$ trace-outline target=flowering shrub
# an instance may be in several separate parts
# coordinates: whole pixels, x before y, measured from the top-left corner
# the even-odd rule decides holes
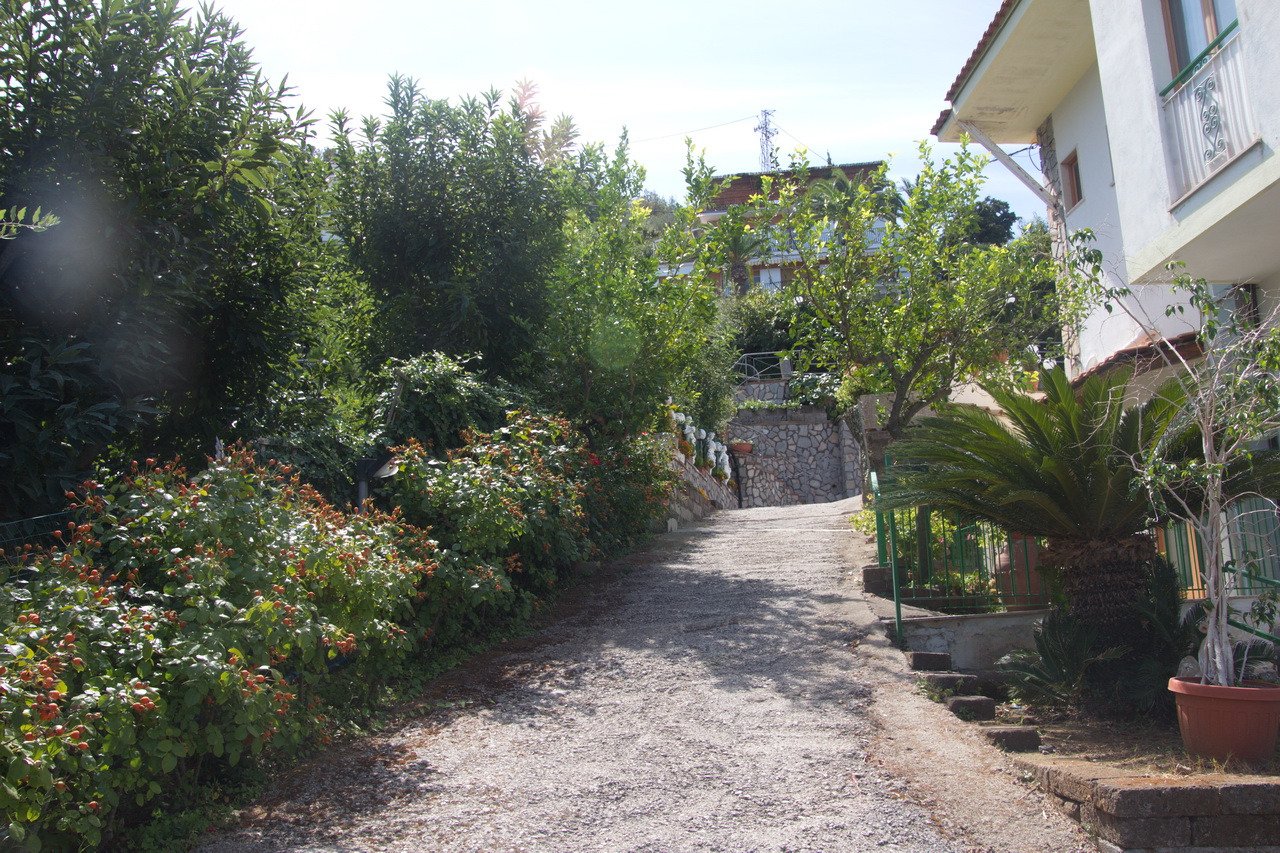
[[[392,500],[403,509],[407,520],[428,528],[452,556],[483,566],[491,575],[494,591],[508,591],[515,576],[522,588],[541,592],[554,585],[558,571],[588,555],[588,528],[583,507],[583,471],[596,458],[586,450],[581,437],[565,420],[516,410],[509,415],[507,425],[491,433],[467,433],[467,446],[448,453],[445,459],[433,458],[414,440],[396,450],[399,469],[390,486]]]
[[[584,505],[590,524],[590,532],[594,555],[613,553],[635,545],[665,516],[670,494],[676,478],[670,467],[671,455],[669,440],[642,432],[636,437],[599,450],[593,465],[587,469]]]
[[[0,589],[0,752],[9,771],[0,783],[0,847],[98,845],[112,812],[135,813],[170,787],[209,778],[251,753],[294,747],[325,724],[325,682],[370,683],[407,655],[416,640],[405,627],[417,601],[442,576],[470,574],[442,556],[428,536],[390,514],[349,515],[334,509],[283,470],[256,465],[249,451],[238,450],[191,479],[176,464],[143,467],[99,490],[88,482],[78,522],[61,534],[63,546],[26,555],[18,578]]]
[[[14,579],[0,587],[0,753],[8,770],[0,780],[0,850],[98,846],[154,809],[163,795],[223,778],[247,756],[291,751],[323,731],[336,706],[357,704],[424,642],[454,644],[525,610],[574,562],[634,543],[663,509],[669,449],[648,436],[592,452],[565,420],[515,411],[493,433],[467,433],[465,446],[435,460],[415,441],[401,449],[391,495],[404,510],[349,513],[336,509],[282,464],[261,465],[242,447],[192,477],[176,464],[147,464],[102,486],[86,481],[81,498],[71,495],[78,517],[48,550],[27,549]]]

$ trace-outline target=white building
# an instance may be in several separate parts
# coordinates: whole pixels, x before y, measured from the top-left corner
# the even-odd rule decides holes
[[[951,105],[940,117],[933,131],[942,141],[957,141],[965,132],[996,154],[999,146],[1037,145],[1043,174],[1034,178],[1000,151],[997,155],[1046,201],[1051,224],[1065,223],[1065,231],[1092,228],[1111,283],[1133,286],[1132,301],[1169,337],[1191,332],[1195,318],[1164,316],[1170,302],[1168,262],[1181,260],[1190,274],[1217,283],[1255,286],[1264,317],[1280,299],[1280,156],[1280,0],[1006,0],[946,96]],[[1141,353],[1151,340],[1149,331],[1122,313],[1098,310],[1083,323],[1070,369],[1076,376]]]

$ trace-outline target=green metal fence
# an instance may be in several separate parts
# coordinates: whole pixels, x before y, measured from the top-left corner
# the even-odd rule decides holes
[[[1255,595],[1271,587],[1280,585],[1280,513],[1273,502],[1263,498],[1251,497],[1234,502],[1225,514],[1224,555],[1228,565],[1233,593],[1244,596]],[[1206,593],[1203,584],[1203,544],[1198,535],[1183,522],[1173,522],[1155,532],[1161,551],[1179,575],[1187,599],[1202,599]]]
[[[1225,513],[1226,529],[1223,545],[1229,589],[1232,594],[1244,597],[1254,596],[1269,590],[1280,590],[1280,514],[1275,503],[1263,498],[1251,497],[1234,502]],[[1182,522],[1174,522],[1156,532],[1162,553],[1179,574],[1185,597],[1189,600],[1203,599],[1207,594],[1203,581],[1204,559],[1203,542],[1197,533]],[[1232,617],[1229,622],[1236,629],[1267,640],[1277,641],[1277,637]]]
[[[904,606],[951,614],[991,613],[1043,608],[1049,604],[1049,592],[1036,569],[1040,544],[1033,538],[1014,535],[986,522],[962,524],[940,512],[909,508],[876,512],[877,550],[881,565],[890,567],[893,584],[897,630],[901,637],[901,613]],[[878,477],[872,475],[872,495],[879,497]]]
[[[959,524],[939,512],[927,512],[923,517],[914,508],[875,512],[879,564],[890,567],[892,573],[897,636],[902,637],[902,610],[904,606],[951,614],[1000,612],[1041,608],[1050,605],[1050,592],[1036,570],[1041,543],[1033,538],[1014,535],[988,524]],[[1251,597],[1269,589],[1280,589],[1280,514],[1275,503],[1260,497],[1236,501],[1226,512],[1227,534],[1223,542],[1232,594]],[[1154,531],[1159,549],[1179,575],[1184,596],[1190,600],[1204,598],[1202,543],[1187,525],[1176,521]],[[1240,630],[1271,640],[1276,638],[1234,619],[1230,623]],[[872,496],[879,499],[879,478],[871,474]]]

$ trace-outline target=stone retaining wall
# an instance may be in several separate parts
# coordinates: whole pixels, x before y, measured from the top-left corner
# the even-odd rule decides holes
[[[776,403],[784,403],[788,398],[789,381],[781,378],[776,380],[748,380],[741,383],[735,390],[734,394],[736,402],[741,403],[748,400]]]
[[[1274,777],[1219,774],[1171,777],[1139,776],[1132,770],[1074,759],[1030,755],[1013,758],[1015,764],[1030,775],[1054,800],[1059,809],[1099,836],[1098,849],[1112,853],[1157,850],[1167,853],[1197,853],[1263,850],[1276,850],[1280,837],[1280,784]]]
[[[805,406],[782,410],[741,410],[730,423],[727,433],[731,438],[751,441],[753,446],[752,454],[736,456],[737,476],[741,484],[742,507],[772,506],[828,502],[861,493],[860,449],[847,425],[831,421],[823,408]]]
[[[695,466],[691,460],[674,448],[674,441],[671,468],[679,480],[671,498],[667,529],[672,532],[680,527],[701,520],[718,510],[738,508],[738,494],[724,481],[717,479],[708,471]]]

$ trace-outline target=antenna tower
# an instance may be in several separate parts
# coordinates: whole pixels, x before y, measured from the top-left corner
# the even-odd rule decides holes
[[[771,120],[774,110],[763,109],[760,113],[760,123],[753,129],[760,134],[760,161],[761,171],[772,171],[778,168],[777,151],[772,141],[778,132],[777,128],[772,124]]]

